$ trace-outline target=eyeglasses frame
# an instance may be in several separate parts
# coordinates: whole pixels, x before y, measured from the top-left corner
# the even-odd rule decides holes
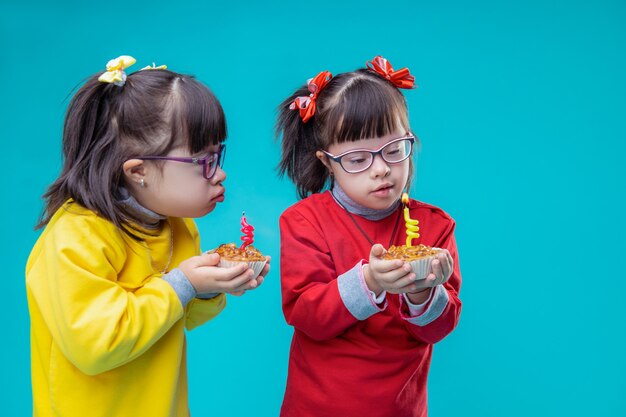
[[[206,156],[202,158],[192,157],[178,157],[156,156],[138,156],[134,159],[149,160],[163,160],[187,163],[191,163],[195,165],[201,165],[206,166],[209,159],[212,155],[217,155],[217,161],[213,172],[209,176],[205,175],[206,173],[206,168],[203,169],[203,177],[209,181],[215,175],[218,165],[221,169],[225,160],[226,150],[226,144],[220,144],[218,151],[214,152],[209,152]]]
[[[334,155],[324,150],[321,150],[328,158],[338,163],[346,173],[355,174],[363,172],[369,169],[373,165],[375,157],[378,155],[388,164],[396,164],[404,161],[412,155],[413,151],[413,146],[416,140],[415,136],[411,134],[409,135],[389,141],[377,150],[373,151],[366,149],[355,149],[344,152],[338,155]],[[340,159],[351,152],[366,152],[372,155],[371,163],[365,168],[358,171],[348,171],[343,165]],[[406,157],[398,161],[392,162],[387,161],[383,155],[382,150],[389,145],[404,140],[409,140],[411,148]]]

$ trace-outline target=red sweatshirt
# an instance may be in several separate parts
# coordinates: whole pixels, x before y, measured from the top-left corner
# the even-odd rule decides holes
[[[453,220],[439,208],[413,200],[409,204],[411,218],[418,219],[421,237],[414,242],[447,249],[454,260],[454,271],[449,280],[432,291],[430,304],[422,316],[412,318],[403,296],[388,293],[382,305],[376,305],[363,281],[360,263],[368,261],[371,245],[328,191],[305,198],[286,210],[280,218],[281,242],[281,281],[284,313],[287,321],[295,329],[291,347],[286,391],[281,411],[282,417],[427,416],[427,392],[426,385],[433,345],[451,332],[458,322],[461,306],[458,296],[461,283]],[[353,214],[358,224],[375,243],[388,244],[401,208],[382,220],[374,221]],[[404,245],[406,238],[404,220],[401,218],[393,244]]]

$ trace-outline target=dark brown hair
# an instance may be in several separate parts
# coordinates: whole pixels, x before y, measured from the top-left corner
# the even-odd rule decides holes
[[[316,113],[305,124],[300,117],[299,112],[289,109],[289,105],[299,96],[308,96],[310,92],[305,84],[279,105],[275,136],[282,137],[282,156],[278,168],[281,175],[286,174],[295,184],[300,198],[304,198],[311,193],[321,192],[329,178],[329,174],[325,166],[316,156],[316,150],[326,149],[332,144],[384,136],[393,132],[399,127],[410,132],[406,101],[403,95],[394,85],[371,70],[361,69],[355,71],[336,75],[319,94],[316,103]],[[411,160],[407,188],[410,183],[413,171],[413,164]]]
[[[98,74],[89,78],[71,99],[65,118],[62,143],[63,153],[63,166],[60,175],[43,196],[46,201],[38,228],[45,226],[54,214],[68,199],[72,199],[123,229],[133,228],[133,223],[141,225],[141,220],[134,218],[120,203],[119,190],[124,181],[122,166],[126,160],[143,155],[163,156],[176,147],[186,147],[192,155],[225,140],[227,131],[223,109],[217,99],[208,88],[190,76],[166,70],[143,70],[128,75],[125,85],[119,86],[98,81]]]

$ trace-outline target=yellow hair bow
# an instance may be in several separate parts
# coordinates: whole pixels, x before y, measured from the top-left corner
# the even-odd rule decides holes
[[[131,56],[122,55],[117,58],[110,60],[106,65],[107,71],[102,74],[98,79],[100,82],[111,83],[118,86],[123,86],[125,82],[127,77],[124,69],[136,63],[136,59]]]
[[[141,70],[163,70],[167,69],[167,66],[165,65],[156,66],[154,62],[153,61],[152,66],[149,65],[145,67],[141,68]]]

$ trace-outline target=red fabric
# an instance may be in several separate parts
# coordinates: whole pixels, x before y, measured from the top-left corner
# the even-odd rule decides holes
[[[394,84],[397,88],[410,89],[414,88],[414,82],[415,78],[409,72],[408,68],[403,68],[399,70],[395,71],[387,59],[386,59],[381,56],[377,56],[371,61],[367,61],[366,64],[367,68],[374,71]]]
[[[300,116],[305,124],[315,114],[316,108],[316,101],[319,94],[331,80],[332,74],[328,71],[322,71],[313,78],[307,81],[307,87],[310,92],[310,96],[299,96],[291,103],[290,108],[292,110],[298,109]]]
[[[415,326],[401,318],[399,296],[387,294],[388,308],[363,321],[355,319],[343,304],[338,290],[337,277],[354,267],[359,260],[369,258],[370,245],[328,191],[308,197],[286,210],[280,218],[281,242],[281,280],[284,312],[287,322],[294,327],[286,392],[281,412],[282,417],[364,416],[375,417],[427,416],[427,396],[426,385],[433,344],[442,339],[453,330],[458,322],[461,306],[458,294],[461,283],[456,245],[453,233],[455,222],[445,213],[436,207],[412,200],[409,205],[411,217],[419,219],[422,233],[416,242],[448,249],[455,261],[453,274],[445,286],[449,296],[448,304],[440,317],[424,327]],[[355,215],[357,222],[375,242],[387,244],[396,219],[395,213],[379,221],[371,221]],[[400,226],[394,244],[404,244],[406,237],[405,231]]]

